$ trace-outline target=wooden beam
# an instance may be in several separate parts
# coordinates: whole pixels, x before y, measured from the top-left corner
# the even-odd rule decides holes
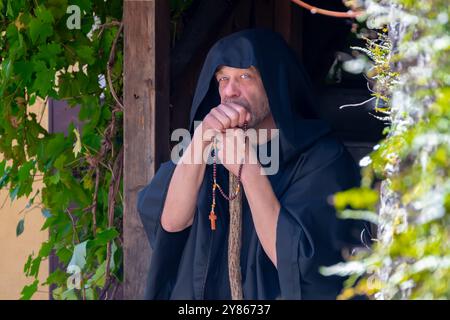
[[[124,299],[143,299],[151,254],[151,250],[136,208],[137,192],[149,182],[162,162],[168,159],[169,155],[169,58],[170,43],[169,29],[169,2],[165,0],[150,0],[144,1],[124,0],[124,133],[124,210],[123,219],[124,241]]]
[[[274,2],[274,7],[273,11],[274,13],[274,17],[273,21],[274,21],[273,29],[281,34],[284,38],[287,43],[290,43],[291,39],[291,0],[279,0]]]

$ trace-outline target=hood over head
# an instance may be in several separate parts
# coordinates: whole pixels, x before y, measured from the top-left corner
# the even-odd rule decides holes
[[[314,109],[315,105],[312,86],[304,68],[297,59],[293,51],[279,34],[267,29],[258,28],[239,31],[221,39],[211,48],[206,58],[199,77],[191,109],[190,124],[191,132],[195,121],[201,121],[212,108],[220,105],[220,97],[217,83],[214,76],[218,67],[223,65],[236,68],[248,68],[252,65],[259,70],[269,102],[270,108],[279,133],[281,158],[282,162],[288,161],[292,157],[308,147],[319,138],[330,132],[330,126],[325,122],[314,118]]]

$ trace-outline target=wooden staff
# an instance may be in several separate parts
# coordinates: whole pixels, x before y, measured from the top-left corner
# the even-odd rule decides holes
[[[243,300],[242,281],[240,262],[242,228],[242,192],[239,192],[235,199],[229,201],[230,224],[229,227],[228,250],[228,261],[229,277],[232,300]],[[229,189],[231,194],[237,189],[239,182],[236,176],[229,172]]]

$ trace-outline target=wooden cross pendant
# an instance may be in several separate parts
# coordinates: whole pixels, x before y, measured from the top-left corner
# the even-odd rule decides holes
[[[215,219],[216,221],[217,217],[213,211],[211,211],[209,217],[210,222],[211,220],[211,230],[215,230],[216,228],[216,224]]]

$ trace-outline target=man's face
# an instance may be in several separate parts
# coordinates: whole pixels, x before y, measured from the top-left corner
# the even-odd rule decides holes
[[[215,75],[216,79],[218,82],[219,92],[221,99],[221,103],[231,102],[241,105],[246,108],[251,115],[251,119],[247,127],[257,127],[259,123],[271,114],[267,95],[261,78],[258,70],[253,66],[245,69],[223,66],[218,68]]]

